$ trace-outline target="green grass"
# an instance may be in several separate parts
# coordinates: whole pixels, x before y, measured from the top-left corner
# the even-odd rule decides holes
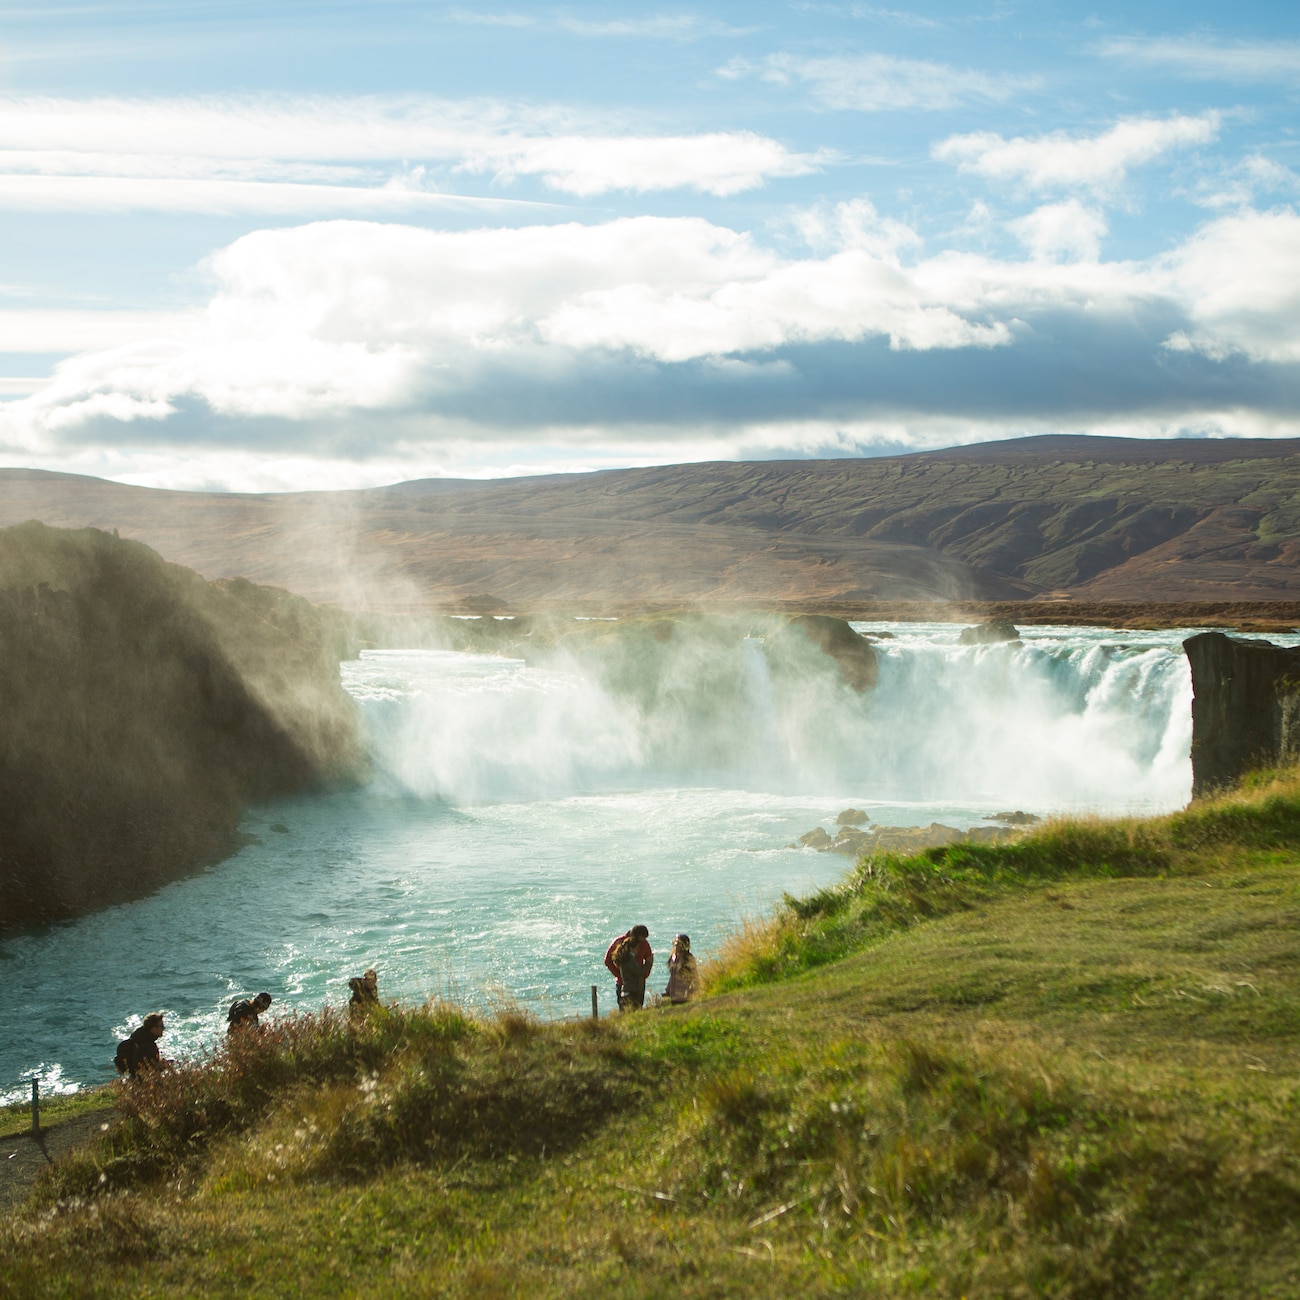
[[[25,1210],[0,1226],[0,1279],[17,1295],[565,1296],[616,1288],[641,1295],[1300,1296],[1300,778],[1264,775],[1236,796],[1155,821],[1056,823],[1013,845],[956,848],[858,866],[839,887],[787,905],[737,938],[700,1004],[592,1023],[541,1025],[515,1013],[481,1021],[445,1005],[385,1011],[357,1026],[335,1013],[306,1016],[218,1049],[210,1061],[120,1089],[116,1129],[53,1171]]]
[[[52,1127],[72,1117],[100,1110],[112,1110],[116,1095],[111,1089],[94,1088],[66,1095],[42,1094],[39,1101],[40,1119],[43,1128]],[[30,1100],[25,1102],[0,1108],[0,1138],[29,1133],[31,1128]]]

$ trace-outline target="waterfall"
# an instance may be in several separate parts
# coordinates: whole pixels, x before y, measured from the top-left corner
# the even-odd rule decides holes
[[[949,624],[897,628],[895,638],[878,642],[879,680],[876,688],[858,695],[830,671],[774,675],[763,640],[749,635],[725,650],[678,644],[651,684],[574,660],[537,668],[516,660],[446,652],[368,651],[366,671],[352,673],[350,685],[365,709],[381,781],[397,793],[470,805],[634,788],[708,785],[792,794],[847,792],[864,800],[997,802],[1042,810],[1162,810],[1182,805],[1190,793],[1190,676],[1176,633],[1108,633],[1093,629],[1029,630],[1021,643],[961,646]]]

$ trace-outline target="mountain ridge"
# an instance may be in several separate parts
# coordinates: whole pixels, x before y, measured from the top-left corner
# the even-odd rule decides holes
[[[0,470],[0,526],[35,518],[56,526],[114,529],[211,578],[237,576],[282,586],[315,600],[373,609],[439,609],[489,602],[504,608],[784,605],[896,601],[1024,601],[1051,598],[1093,602],[1295,601],[1300,598],[1300,439],[1114,439],[1083,435],[1043,436],[876,458],[699,463],[491,480],[422,480],[335,492],[231,494],[144,488],[46,471]]]

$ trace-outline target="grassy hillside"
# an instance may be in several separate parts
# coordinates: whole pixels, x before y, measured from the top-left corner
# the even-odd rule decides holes
[[[590,1023],[543,1026],[510,1012],[480,1022],[447,1005],[383,1010],[356,1028],[335,1012],[292,1020],[191,1066],[121,1090],[118,1127],[46,1179],[30,1206],[0,1227],[0,1278],[25,1295],[570,1295],[612,1289],[640,1295],[1272,1296],[1300,1294],[1300,775],[1262,775],[1240,794],[1156,821],[1054,823],[1013,846],[961,846],[857,868],[842,883],[749,928],[709,972],[710,995],[694,1006]]]
[[[1295,601],[1300,598],[1300,440],[1150,440],[1052,436],[869,459],[683,465],[469,483],[434,480],[357,491],[264,495],[170,492],[26,470],[0,470],[0,524],[34,518],[61,525],[117,528],[210,577],[240,575],[355,608],[626,611],[655,607],[789,607],[809,610],[914,600],[1018,601],[1054,593],[1089,602]]]

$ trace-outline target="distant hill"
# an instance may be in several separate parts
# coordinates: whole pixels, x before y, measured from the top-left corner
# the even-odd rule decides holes
[[[481,482],[433,480],[348,492],[251,495],[160,491],[32,470],[0,470],[0,526],[35,518],[51,524],[115,529],[210,577],[237,576],[279,585],[311,598],[371,609],[524,609],[560,606],[615,610],[658,605],[832,605],[905,600],[1023,601],[1052,595],[1090,602],[1294,601],[1300,599],[1300,439],[1146,440],[1051,435],[876,459],[696,464]]]

